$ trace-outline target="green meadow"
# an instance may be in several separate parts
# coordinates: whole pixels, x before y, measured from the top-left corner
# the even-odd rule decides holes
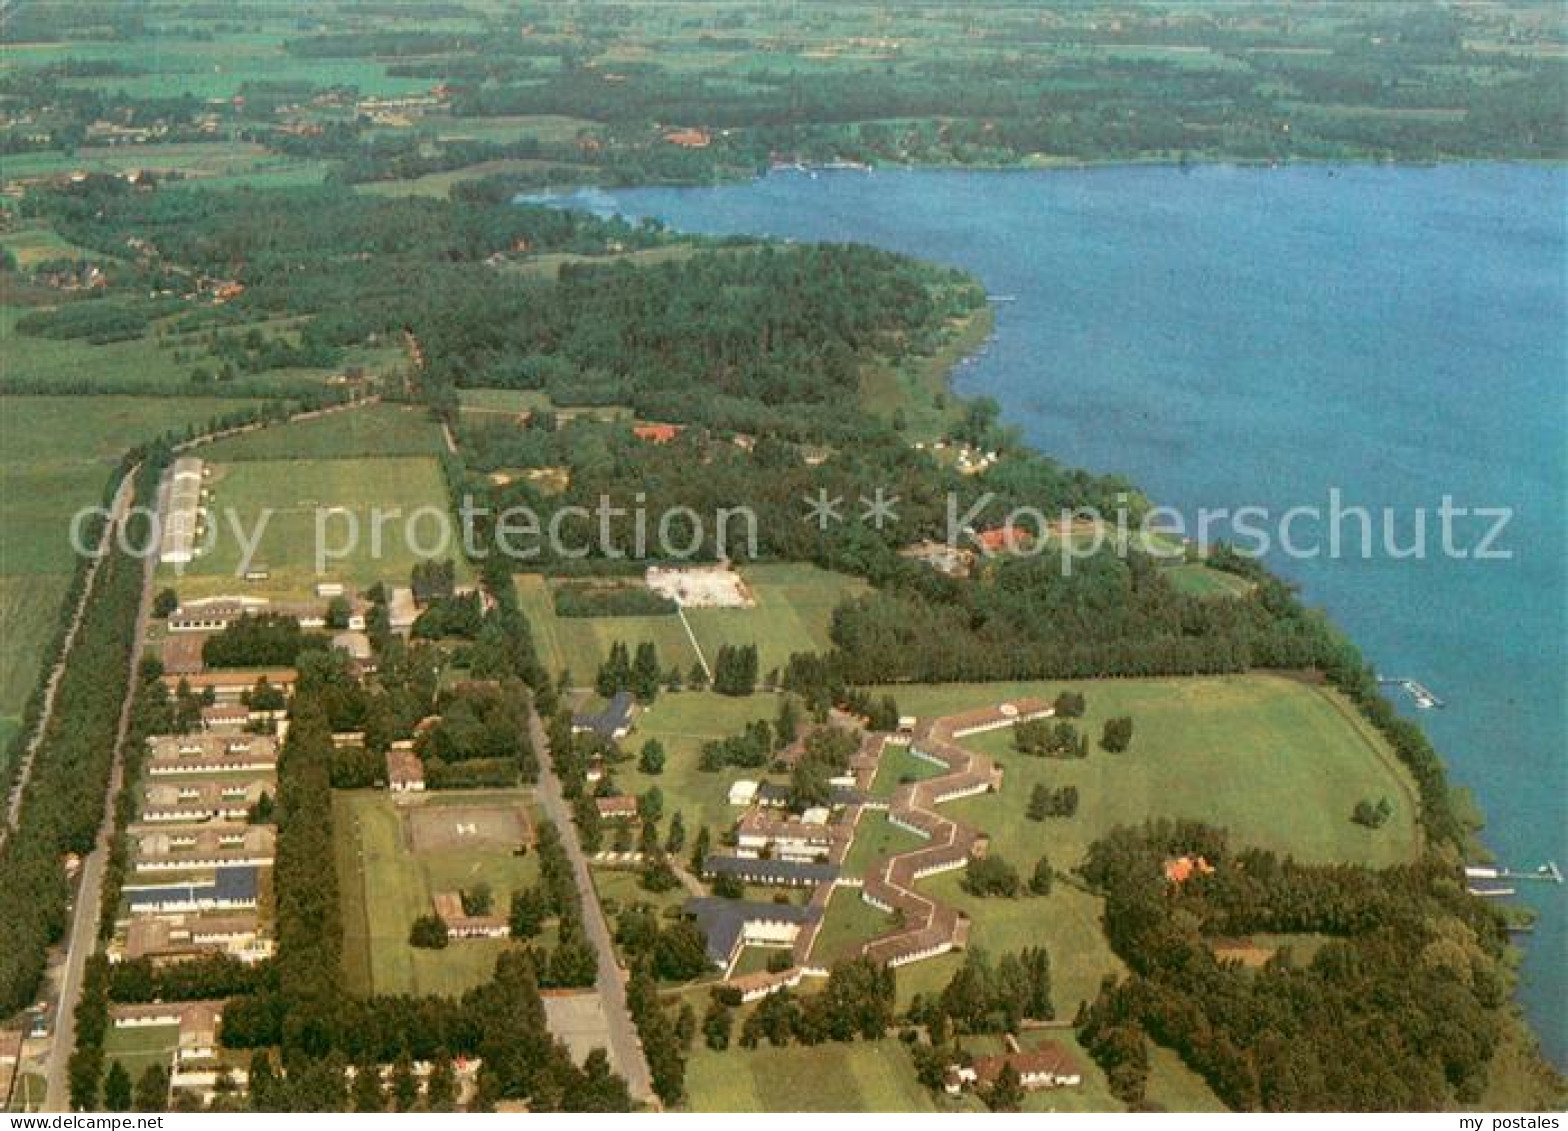
[[[518,857],[499,849],[464,849],[415,853],[408,845],[400,808],[389,792],[364,790],[335,792],[333,802],[337,863],[342,896],[345,983],[350,992],[362,994],[437,994],[454,996],[490,980],[497,956],[515,944],[508,939],[459,939],[440,951],[410,947],[407,934],[415,918],[431,911],[433,894],[488,882],[498,914],[505,914],[512,892],[531,886],[539,877],[534,854]],[[429,806],[516,802],[530,796],[522,790],[443,793],[422,799]]]
[[[415,563],[431,557],[454,559],[460,584],[471,580],[471,572],[461,554],[461,534],[450,508],[446,483],[439,461],[431,456],[246,459],[214,463],[208,506],[216,527],[212,548],[181,571],[172,566],[159,566],[160,582],[174,585],[185,599],[241,591],[258,595],[308,597],[318,582],[332,579],[366,589],[378,582],[406,585]],[[244,582],[246,553],[232,526],[235,520],[256,546],[249,568],[267,570],[265,581]],[[322,570],[317,571],[318,529]],[[442,547],[443,520],[448,542]]]

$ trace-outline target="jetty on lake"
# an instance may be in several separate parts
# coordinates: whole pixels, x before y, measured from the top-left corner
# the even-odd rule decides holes
[[[1416,706],[1421,709],[1443,708],[1446,704],[1423,684],[1416,679],[1403,677],[1389,677],[1377,676],[1377,682],[1382,685],[1398,686],[1410,695]]]

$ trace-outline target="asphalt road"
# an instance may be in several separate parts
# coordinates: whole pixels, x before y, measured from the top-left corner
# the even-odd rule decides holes
[[[123,749],[128,728],[137,666],[151,613],[154,555],[143,558],[143,582],[125,695],[121,708],[109,784],[106,792],[104,812],[95,848],[82,862],[67,943],[67,952],[61,979],[53,1037],[47,1059],[45,1111],[70,1111],[68,1065],[75,1042],[75,1011],[80,998],[86,961],[96,948],[104,876],[114,821],[114,803],[123,782]],[[116,499],[116,513],[122,515],[121,495],[128,507],[137,468],[132,468]],[[159,513],[162,509],[163,489],[160,485]]]
[[[608,1023],[611,1047],[608,1051],[616,1070],[623,1076],[635,1101],[657,1104],[642,1046],[627,1006],[624,974],[616,961],[611,932],[599,904],[570,810],[548,755],[548,739],[536,712],[530,712],[530,729],[541,765],[538,795],[548,818],[558,827],[566,853],[571,862],[581,900],[585,930],[598,958],[596,989],[601,998]]]

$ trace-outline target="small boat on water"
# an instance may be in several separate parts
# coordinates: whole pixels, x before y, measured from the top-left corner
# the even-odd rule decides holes
[[[1479,888],[1472,886],[1467,889],[1471,895],[1484,898],[1498,898],[1516,895],[1516,889],[1512,887],[1486,888]]]

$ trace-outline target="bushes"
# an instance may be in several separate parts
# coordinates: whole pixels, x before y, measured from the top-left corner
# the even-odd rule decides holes
[[[449,943],[448,926],[440,916],[432,913],[417,917],[411,926],[409,936],[409,945],[417,948],[430,949],[445,949]]]
[[[966,866],[962,884],[964,890],[975,896],[1015,898],[1022,893],[1022,883],[1016,869],[999,856],[989,855],[982,857],[971,857]]]
[[[641,586],[574,583],[557,585],[553,591],[554,610],[557,616],[576,618],[674,615],[679,607],[676,602]]]
[[[208,638],[202,648],[203,662],[210,667],[247,667],[282,668],[295,666],[300,653],[308,649],[325,650],[330,647],[330,638],[323,634],[304,632],[296,618],[272,613],[244,614],[221,631]]]

